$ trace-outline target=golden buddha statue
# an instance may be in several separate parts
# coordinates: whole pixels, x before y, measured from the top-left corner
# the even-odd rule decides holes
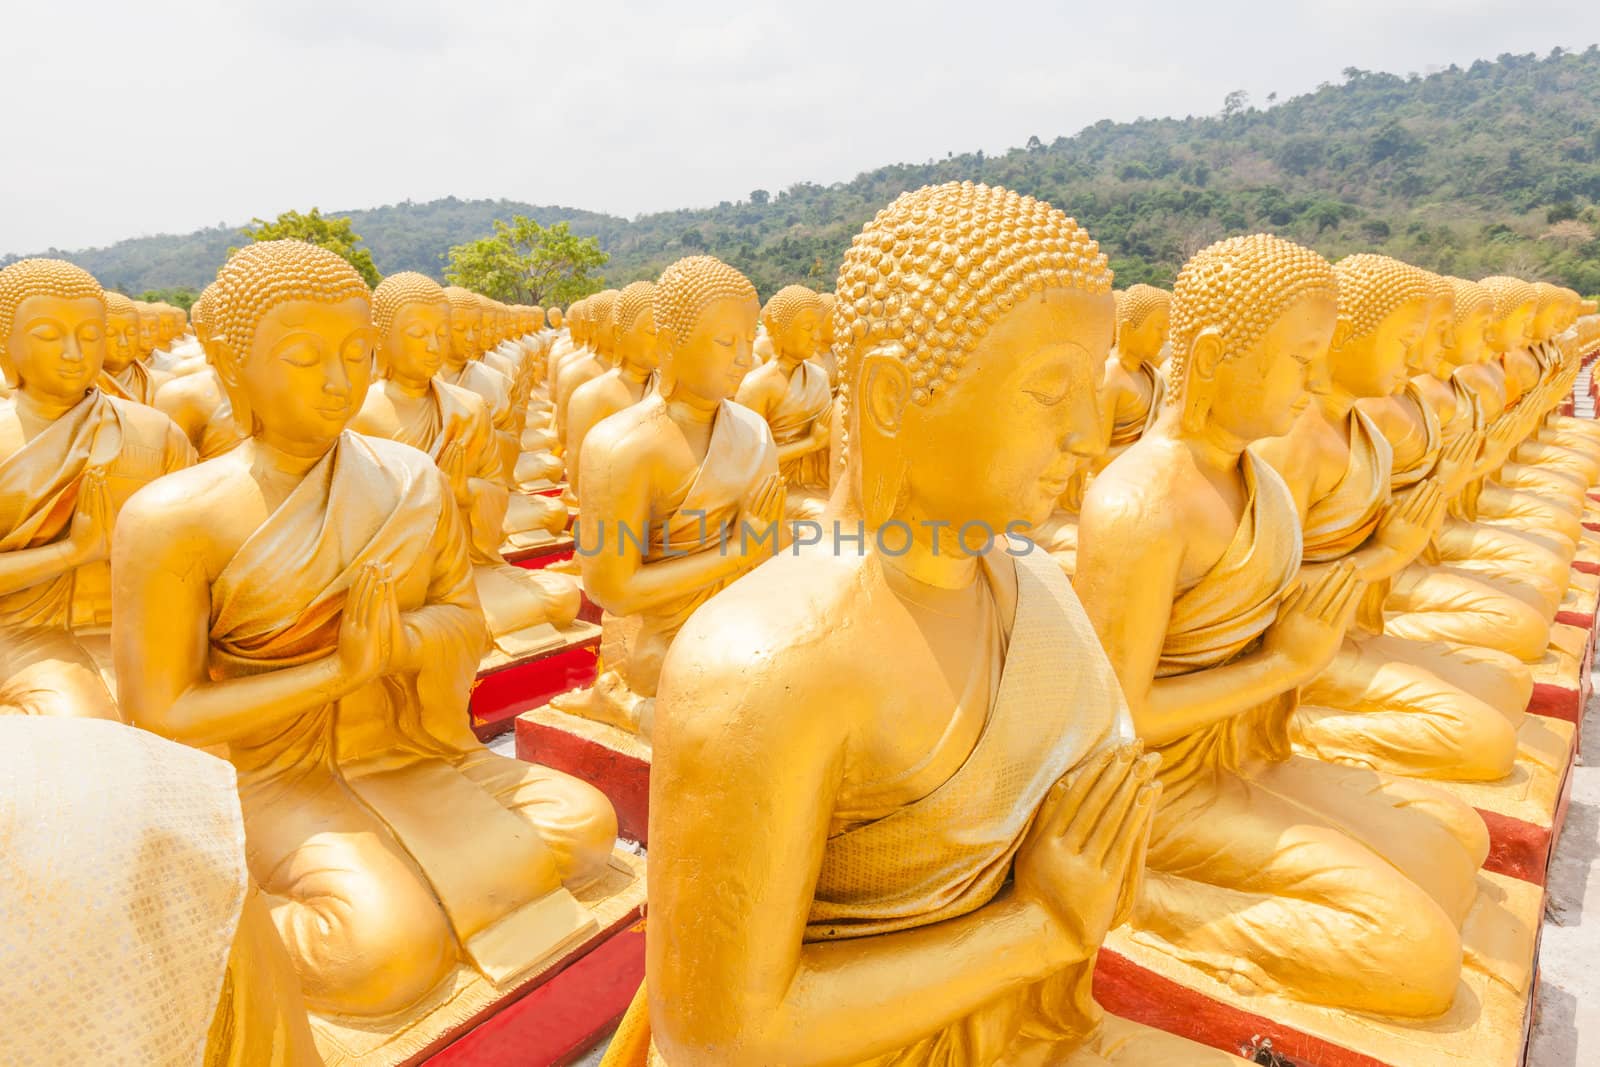
[[[1391,492],[1393,451],[1377,424],[1357,406],[1358,399],[1391,396],[1407,381],[1406,354],[1424,335],[1435,295],[1426,275],[1385,256],[1356,256],[1338,262],[1339,322],[1331,350],[1314,367],[1310,402],[1288,434],[1252,445],[1288,482],[1302,520],[1304,561],[1313,573],[1346,560],[1369,587],[1355,625],[1331,664],[1305,687],[1289,728],[1299,750],[1323,759],[1414,776],[1477,781],[1502,780],[1511,770],[1517,752],[1516,733],[1532,690],[1531,672],[1514,656],[1494,648],[1409,639],[1385,633],[1383,606],[1392,579],[1421,555],[1442,522],[1450,472],[1436,472],[1399,495]]]
[[[554,426],[562,448],[568,447],[568,417],[571,397],[578,387],[598,377],[614,366],[617,337],[616,306],[618,290],[605,290],[586,299],[584,303],[585,337],[589,345],[563,362],[552,389],[552,401],[554,405]]]
[[[680,259],[664,271],[656,285],[652,307],[660,346],[659,388],[593,427],[582,441],[583,506],[575,535],[586,594],[611,616],[602,626],[612,634],[633,629],[625,650],[589,689],[561,696],[550,702],[556,709],[606,723],[648,738],[661,663],[677,632],[701,604],[780,549],[785,540],[775,525],[784,512],[777,446],[764,420],[731,400],[749,361],[760,306],[753,286],[742,274],[711,256]]]
[[[109,394],[152,407],[155,391],[170,380],[171,376],[146,365],[141,358],[141,317],[133,301],[119,293],[108,291],[104,294],[106,313],[106,336],[105,357],[98,385]]]
[[[550,330],[560,331],[564,328],[565,322],[565,317],[562,310],[559,306],[551,306],[545,309],[545,313]]]
[[[112,621],[111,574],[107,560],[113,528],[124,505],[139,488],[194,461],[194,451],[169,419],[147,406],[98,390],[106,343],[106,306],[100,284],[82,269],[58,260],[27,259],[0,270],[0,367],[14,393],[0,402],[0,659],[4,665],[0,704],[24,713],[119,717],[94,652],[73,635],[103,634]]]
[[[1557,340],[1570,326],[1576,310],[1577,293],[1543,282],[1537,282],[1538,303],[1530,334],[1530,349],[1541,369],[1541,377],[1554,381],[1576,378],[1576,368],[1567,366],[1580,361],[1568,359]],[[1595,471],[1589,483],[1600,477],[1600,428],[1593,420],[1553,415],[1554,405],[1570,394],[1571,380],[1566,380],[1564,386],[1555,390],[1550,397],[1552,412],[1535,425],[1533,440],[1538,443],[1567,449],[1579,455],[1584,472]],[[1570,463],[1567,469],[1578,469]]]
[[[832,391],[836,393],[838,386],[838,368],[837,363],[834,310],[837,302],[835,294],[830,292],[822,292],[817,295],[821,306],[819,320],[820,325],[818,349],[812,362],[823,369],[827,376]]]
[[[269,241],[242,248],[219,271],[211,303],[207,350],[249,439],[218,457],[156,482],[130,502],[115,535],[117,673],[124,708],[134,724],[197,747],[224,746],[238,777],[249,863],[313,1013],[358,1018],[370,1031],[405,1027],[419,1002],[462,963],[500,986],[594,930],[594,920],[567,889],[605,868],[615,832],[614,812],[597,790],[559,773],[493,754],[471,735],[466,704],[486,635],[471,571],[469,538],[447,477],[416,448],[346,430],[368,390],[374,340],[368,287],[353,267],[332,252],[298,241]]]
[[[554,386],[564,362],[586,347],[583,320],[584,300],[580,300],[569,306],[564,320],[565,328],[561,330],[552,345],[548,363],[548,382],[553,395]]]
[[[444,383],[468,389],[483,399],[490,416],[500,476],[509,492],[503,534],[512,541],[562,532],[568,523],[567,509],[560,502],[515,491],[513,479],[521,447],[518,418],[513,405],[511,380],[481,361],[480,331],[483,326],[483,311],[476,295],[460,287],[448,286],[443,289],[451,305],[451,343],[436,379]]]
[[[170,418],[189,439],[201,460],[213,458],[233,448],[248,436],[248,428],[241,427],[234,419],[229,399],[214,368],[208,365],[202,372],[175,378],[158,387],[153,405]],[[198,337],[206,344],[209,335],[210,289],[209,285],[192,308],[192,321]]]
[[[1108,434],[1106,450],[1093,467],[1100,470],[1141,436],[1161,409],[1165,386],[1160,370],[1169,327],[1170,293],[1146,284],[1136,284],[1121,294],[1117,302],[1114,352],[1107,360],[1100,392],[1102,407],[1102,431]]]
[[[660,360],[659,335],[654,312],[655,283],[641,281],[632,283],[620,291],[615,303],[617,327],[616,365],[601,375],[577,386],[569,400],[566,420],[567,436],[565,456],[569,491],[574,499],[580,499],[581,447],[590,430],[606,418],[639,402],[655,390]]]
[[[811,361],[821,348],[822,302],[815,291],[793,284],[778,291],[765,305],[761,315],[773,348],[772,360],[748,372],[737,390],[736,401],[766,419],[777,445],[780,470],[787,486],[786,513],[790,518],[813,519],[820,515],[829,495],[828,445],[831,423],[832,391],[827,372]]]
[[[1122,685],[1138,736],[1162,760],[1144,884],[1131,920],[1137,937],[1235,988],[1383,1015],[1428,1016],[1450,1006],[1462,963],[1460,926],[1475,898],[1474,873],[1487,852],[1487,833],[1473,810],[1427,786],[1292,754],[1288,729],[1298,689],[1332,662],[1362,593],[1362,578],[1352,562],[1340,562],[1301,582],[1301,526],[1292,489],[1249,445],[1290,430],[1306,401],[1309,369],[1320,363],[1339,322],[1339,289],[1334,270],[1317,253],[1272,236],[1256,235],[1225,240],[1198,253],[1180,272],[1171,301],[1172,355],[1166,399],[1156,424],[1091,483],[1083,506],[1076,586]]]
[[[1237,1058],[1104,1014],[1090,988],[1099,943],[1139,890],[1142,843],[1157,796],[1114,677],[1068,584],[1053,563],[1003,538],[963,544],[955,531],[1041,517],[1098,433],[1093,386],[1111,334],[1110,270],[1088,233],[1051,206],[995,187],[952,184],[905,194],[875,217],[846,253],[840,274],[841,398],[849,420],[847,468],[834,513],[864,536],[859,552],[818,545],[771,561],[712,601],[686,625],[663,670],[654,760],[646,995],[637,998],[605,1062],[608,1067],[646,1064],[1240,1064]],[[947,272],[956,256],[971,269]]]
[[[576,617],[582,600],[575,580],[567,575],[520,569],[507,564],[499,552],[508,497],[486,405],[476,392],[436,380],[451,338],[451,303],[437,283],[418,273],[404,272],[386,277],[373,294],[373,326],[377,332],[375,352],[378,378],[349,427],[359,433],[396,440],[427,453],[443,472],[467,521],[473,576],[492,641],[507,655],[553,636],[549,625],[566,626]]]

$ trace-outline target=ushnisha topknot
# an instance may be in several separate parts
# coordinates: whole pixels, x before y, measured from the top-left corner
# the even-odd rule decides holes
[[[801,311],[809,308],[821,313],[823,305],[819,295],[812,289],[799,285],[790,285],[781,289],[770,298],[760,314],[769,335],[775,335],[787,330]]]
[[[647,281],[638,281],[630,284],[621,290],[616,302],[616,318],[619,329],[623,332],[631,330],[641,314],[652,311],[656,287],[655,283]]]
[[[64,260],[33,258],[18,261],[0,270],[0,345],[6,344],[13,327],[16,311],[23,301],[34,296],[48,296],[66,299],[103,298],[103,288],[93,276],[81,268]]]
[[[373,292],[372,318],[375,327],[380,333],[386,333],[391,326],[399,309],[409,303],[449,303],[444,289],[431,278],[416,272],[401,272],[386,277]]]
[[[734,268],[711,256],[692,256],[678,260],[663,271],[657,283],[654,306],[654,313],[659,329],[670,334],[681,344],[690,336],[701,313],[712,303],[720,299],[758,300],[756,290],[746,277]]]
[[[879,347],[898,348],[912,379],[912,402],[926,404],[958,377],[969,356],[993,324],[1019,302],[1047,288],[1068,288],[1109,295],[1113,276],[1098,245],[1077,222],[1049,204],[998,186],[954,182],[905,193],[879,212],[854,239],[841,264],[834,317],[838,349],[841,411],[848,411],[851,380],[864,355]]]
[[[280,303],[299,300],[334,304],[357,297],[370,300],[371,290],[352,265],[331,251],[295,239],[253,243],[235,253],[218,273],[209,311],[213,336],[233,359],[241,359],[248,353],[261,318]]]
[[[1339,313],[1352,327],[1347,343],[1363,338],[1375,330],[1398,308],[1412,300],[1430,301],[1436,293],[1430,273],[1391,257],[1374,254],[1359,254],[1341,258],[1334,266],[1339,288]]]
[[[1335,302],[1338,298],[1338,285],[1332,264],[1313,250],[1267,233],[1229,238],[1211,245],[1192,257],[1179,272],[1171,300],[1171,362],[1169,367],[1167,401],[1176,404],[1182,400],[1188,358],[1194,341],[1204,329],[1215,328],[1220,332],[1225,357],[1246,353],[1291,305],[1306,296],[1319,295]]]
[[[1521,279],[1504,275],[1482,278],[1478,284],[1488,291],[1494,302],[1494,318],[1498,321],[1503,319],[1521,307],[1533,304],[1537,301],[1537,292],[1533,285]]]
[[[208,328],[211,320],[211,310],[217,284],[213,281],[204,288],[191,307],[190,317],[192,325],[198,328]]]
[[[1117,331],[1140,328],[1154,311],[1161,310],[1170,310],[1171,293],[1153,286],[1138,283],[1121,292],[1117,301]]]

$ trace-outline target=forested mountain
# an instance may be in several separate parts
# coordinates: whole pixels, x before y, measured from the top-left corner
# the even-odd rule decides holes
[[[790,281],[831,287],[840,255],[862,223],[898,193],[931,182],[968,178],[997,183],[1047,199],[1080,219],[1109,251],[1121,286],[1142,280],[1168,286],[1186,255],[1226,234],[1268,229],[1336,256],[1357,250],[1382,250],[1435,270],[1471,276],[1504,271],[1561,282],[1593,295],[1600,285],[1600,47],[1582,52],[1500,57],[1418,78],[1348,69],[1342,82],[1287,101],[1264,100],[1259,108],[1233,93],[1219,116],[1098,123],[1076,134],[986,157],[982,152],[886,167],[828,186],[802,182],[772,195],[759,189],[738,203],[624,219],[574,209],[452,199],[347,212],[382,272],[415,269],[440,276],[447,247],[489,232],[491,219],[521,213],[595,237],[612,258],[604,273],[611,285],[653,275],[678,256],[708,250],[744,270],[765,296]],[[221,227],[185,236],[144,238],[67,255],[112,285],[126,290],[203,284],[213,274],[238,232]]]

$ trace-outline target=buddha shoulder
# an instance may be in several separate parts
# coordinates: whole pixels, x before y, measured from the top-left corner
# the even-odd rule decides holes
[[[1118,456],[1090,483],[1081,511],[1081,524],[1114,530],[1128,524],[1138,529],[1141,540],[1179,529],[1185,524],[1186,480],[1183,473],[1192,469],[1192,461],[1183,447],[1163,438],[1146,438]]]
[[[107,396],[107,400],[117,413],[125,436],[133,443],[151,449],[163,449],[174,437],[183,438],[182,431],[166,413],[147,405],[113,396]]]

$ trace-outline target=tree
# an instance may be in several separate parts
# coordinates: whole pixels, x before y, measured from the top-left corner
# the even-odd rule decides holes
[[[770,202],[770,194],[765,189],[755,189],[750,194],[749,199],[752,204],[758,206],[764,206]]]
[[[271,222],[258,218],[253,219],[250,227],[239,232],[254,242],[285,239],[301,240],[331,250],[352,264],[370,286],[376,286],[382,279],[368,250],[362,247],[362,237],[353,231],[349,218],[324,217],[316,207],[306,214],[295,211],[285,212]],[[230,247],[229,256],[236,250]]]
[[[1230,118],[1243,113],[1248,108],[1249,94],[1243,89],[1230,92],[1225,96],[1223,112],[1223,118]]]
[[[198,293],[191,288],[183,287],[174,288],[148,289],[140,293],[135,299],[149,303],[165,303],[182,308],[187,311],[193,304],[198,297]]]
[[[594,272],[610,260],[595,238],[574,235],[565,221],[544,228],[534,219],[515,214],[510,223],[497,219],[493,221],[494,234],[449,248],[445,280],[502,302],[540,305],[565,304],[600,290],[606,280]]]

